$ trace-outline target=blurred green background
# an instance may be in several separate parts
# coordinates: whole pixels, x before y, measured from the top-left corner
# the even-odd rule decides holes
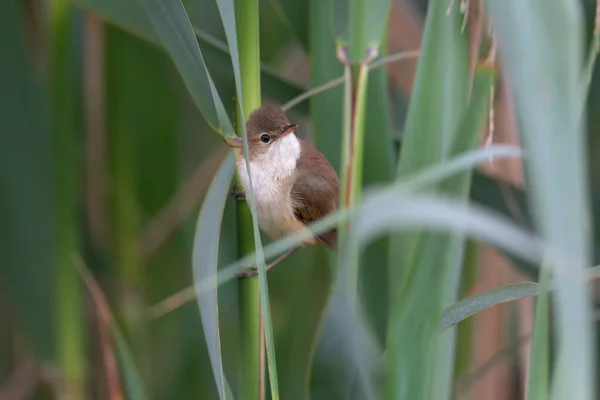
[[[139,5],[130,0],[2,0],[0,10],[0,399],[115,398],[108,380],[116,376],[127,398],[178,399],[218,399],[197,305],[192,301],[157,318],[148,314],[150,307],[192,284],[191,258],[196,216],[211,181],[228,151],[224,142],[208,127]],[[323,346],[316,346],[318,335],[341,334],[320,330],[324,310],[331,292],[332,276],[327,252],[318,247],[299,251],[268,274],[281,399],[352,399],[352,384],[341,384],[343,371]],[[343,67],[335,55],[335,43],[324,8],[336,3],[317,0],[260,0],[259,5],[262,103],[281,104],[312,88],[343,75]],[[447,398],[516,399],[522,398],[534,305],[528,299],[489,309],[459,325],[452,390]],[[393,180],[417,61],[411,58],[376,70],[369,75],[363,188],[374,187]],[[207,66],[229,114],[233,120],[235,84],[223,28],[215,0],[183,0]],[[291,121],[300,124],[299,134],[315,143],[338,171],[341,163],[342,107],[343,88],[339,86],[295,106],[287,114]],[[500,161],[475,173],[470,198],[512,218],[523,227],[531,227],[520,163]],[[515,281],[538,281],[537,267],[470,241],[465,252],[460,298]],[[360,288],[368,320],[381,348],[386,342],[388,307],[388,238],[371,243],[362,256]],[[427,6],[426,0],[393,0],[381,55],[420,49]],[[238,283],[235,279],[219,288],[220,333],[225,372],[234,389],[240,361]],[[587,142],[593,233],[600,227],[600,84],[592,79],[588,108]],[[512,101],[501,84],[495,93],[496,142],[518,143]],[[220,266],[238,260],[235,202],[231,197],[226,204],[219,249]],[[116,342],[98,297],[90,294],[80,271],[88,270],[101,289],[122,336]],[[594,0],[582,0],[587,22],[587,41],[591,40],[595,9]],[[65,381],[79,388],[65,398]],[[597,234],[594,249],[600,246]]]

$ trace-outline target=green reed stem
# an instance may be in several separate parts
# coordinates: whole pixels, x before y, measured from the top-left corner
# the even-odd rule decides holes
[[[366,99],[368,76],[368,62],[364,61],[357,65],[358,69],[355,82],[353,78],[352,73],[353,66],[347,63],[345,67],[344,128],[343,149],[342,154],[340,203],[341,207],[350,207],[356,203],[360,196],[362,184],[364,129],[366,105]],[[346,274],[348,295],[348,299],[352,301],[356,300],[359,269],[358,263],[352,263],[347,266]],[[346,222],[339,227],[340,243],[344,246],[347,228]]]
[[[51,55],[51,78],[52,122],[54,162],[54,205],[55,243],[57,314],[57,336],[58,361],[65,380],[59,391],[59,398],[75,400],[85,398],[85,370],[86,360],[82,308],[82,296],[80,282],[77,271],[72,261],[72,254],[76,248],[76,170],[75,144],[73,84],[70,57],[71,30],[70,26],[70,3],[65,0],[54,0],[50,3]]]
[[[242,398],[252,400],[264,400],[265,388],[264,372],[265,368],[264,335],[263,319],[261,317],[259,278],[239,279],[240,323],[241,328],[242,374]],[[251,112],[261,106],[260,73],[259,18],[258,0],[236,0],[235,5],[238,47],[241,69],[242,92],[244,109],[243,115],[248,118]],[[238,249],[240,256],[248,255],[254,252],[255,246],[253,236],[252,218],[247,204],[240,202],[237,207],[238,219]],[[242,127],[245,122],[239,117],[243,114],[238,111],[237,127],[238,135],[242,137]],[[242,189],[238,175],[237,180],[238,189]]]

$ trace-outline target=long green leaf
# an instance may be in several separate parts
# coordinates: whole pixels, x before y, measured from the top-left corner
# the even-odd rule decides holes
[[[0,2],[0,23],[3,33],[0,37],[0,45],[5,51],[3,60],[0,64],[0,119],[3,129],[0,139],[0,213],[0,275],[3,285],[14,306],[20,332],[36,356],[49,362],[54,356],[54,330],[53,311],[55,307],[52,284],[52,200],[48,194],[52,192],[52,145],[49,128],[48,94],[36,79],[33,64],[29,58],[23,30],[19,25],[20,17],[18,1],[14,0]],[[24,153],[28,155],[26,161],[23,157]]]
[[[587,164],[581,114],[581,76],[583,56],[583,22],[580,2],[572,0],[535,0],[524,2],[517,0],[486,1],[495,27],[514,98],[522,141],[530,157],[526,165],[531,207],[535,212],[536,225],[543,236],[557,253],[571,261],[566,265],[551,265],[559,282],[555,299],[558,318],[558,356],[563,364],[555,378],[553,393],[558,398],[566,394],[573,399],[593,399],[595,368],[592,356],[595,352],[592,340],[595,336],[590,314],[589,290],[583,281],[583,269],[590,261],[589,209],[587,175],[585,171]]]
[[[487,162],[492,158],[506,158],[517,157],[522,153],[516,148],[511,146],[496,145],[470,152],[457,157],[447,162],[427,169],[397,182],[384,189],[373,189],[369,192],[367,197],[372,200],[400,194],[410,193],[428,186],[462,171]],[[331,213],[327,216],[309,226],[307,231],[299,232],[270,244],[264,248],[264,256],[269,257],[275,257],[292,248],[297,246],[310,237],[325,232],[341,222],[358,215],[362,212],[367,214],[365,201],[362,201],[353,208],[343,208]],[[218,282],[221,284],[233,278],[239,270],[240,265],[252,264],[255,260],[256,254],[251,254],[224,268],[219,273]],[[538,256],[532,255],[538,253],[533,247],[527,250],[518,250],[514,247],[510,247],[510,251],[526,261],[539,262]],[[505,222],[519,231],[519,237],[534,237],[529,231],[512,222]],[[203,288],[211,287],[204,280],[199,286]],[[482,208],[486,215],[490,213],[488,209]],[[471,205],[479,210],[480,206]],[[498,214],[492,213],[496,219]]]
[[[478,143],[482,129],[488,116],[491,103],[491,93],[495,83],[496,73],[495,68],[486,64],[477,66],[475,70],[472,91],[469,102],[469,108],[463,117],[453,138],[451,148],[451,155],[458,154],[474,149]],[[441,307],[457,301],[459,294],[459,288],[462,272],[465,238],[461,235],[456,235],[451,238],[441,239],[445,246],[439,246],[435,239],[433,243],[428,243],[426,252],[435,249],[438,254],[443,254],[443,268],[446,272],[442,285]],[[439,399],[449,398],[452,386],[454,359],[455,337],[456,333],[453,331],[437,339],[437,346],[435,350],[434,370],[433,375],[437,378],[434,382],[432,398]],[[455,176],[443,182],[441,187],[444,192],[452,194],[462,199],[468,200],[471,183],[472,169]],[[421,264],[416,267],[420,270],[430,266]]]
[[[327,0],[334,13],[331,19],[336,40],[341,45],[348,48],[348,58],[351,63],[358,63],[371,58],[378,53],[381,44],[384,38],[384,33],[386,30],[390,5],[390,0]]]
[[[193,252],[193,275],[196,282],[211,276],[216,276],[218,257],[219,239],[224,208],[235,171],[235,165],[233,152],[225,160],[214,178],[205,198],[197,221]],[[197,300],[203,324],[204,334],[220,399],[232,398],[223,370],[219,332],[218,305],[217,287],[215,278],[213,290],[198,295]]]
[[[115,344],[115,348],[121,369],[121,373],[123,384],[127,394],[127,399],[136,400],[145,400],[149,398],[146,392],[140,371],[135,362],[135,359],[131,350],[123,334],[117,325],[114,321],[111,325],[112,329],[112,336]]]
[[[332,6],[328,1],[316,0],[310,0],[310,22],[311,28],[309,34],[311,59],[310,81],[312,87],[317,87],[343,75],[343,65],[336,59],[336,47],[330,31],[330,20],[334,17]],[[309,102],[311,119],[314,133],[313,138],[316,146],[326,157],[334,168],[339,172],[341,163],[341,150],[340,146],[342,135],[342,108],[343,91],[341,87],[337,87],[312,97]]]
[[[393,126],[390,110],[389,83],[386,71],[381,69],[369,71],[369,84],[367,96],[367,107],[365,125],[364,157],[363,172],[363,188],[368,188],[375,185],[391,181],[395,175],[395,164],[396,156],[393,144]],[[359,280],[363,294],[363,299],[365,310],[371,321],[382,345],[385,343],[385,336],[387,328],[388,306],[388,276],[389,238],[385,237],[373,242],[365,251],[361,259],[361,275]]]
[[[441,333],[465,319],[485,309],[496,305],[534,295],[538,293],[539,284],[530,282],[518,283],[505,286],[472,296],[446,308],[437,328],[439,333]]]
[[[287,24],[289,25],[295,36],[305,50],[309,50],[309,9],[310,1],[284,0],[271,0],[277,10]]]
[[[173,2],[165,0],[139,0],[153,26],[156,33],[160,38],[165,48],[172,58],[197,106],[211,127],[226,137],[231,137],[235,135],[233,127],[206,66],[190,22],[180,1]]]
[[[65,378],[65,384],[60,388],[59,396],[69,399],[85,397],[86,368],[84,315],[81,303],[81,285],[71,256],[80,245],[78,239],[80,235],[77,222],[77,208],[80,179],[76,145],[80,130],[76,124],[76,116],[79,112],[76,97],[77,70],[73,61],[73,52],[75,45],[73,38],[73,18],[70,4],[65,0],[51,0],[49,6],[51,81],[51,123],[53,147],[53,185],[51,193],[54,204],[54,247],[55,275],[57,345],[59,365]]]
[[[466,298],[446,308],[438,326],[438,332],[440,333],[469,317],[485,309],[496,305],[530,296],[536,295],[542,290],[553,289],[557,286],[555,282],[548,283],[544,288],[542,284],[531,282],[522,282],[501,287]],[[596,266],[591,268],[586,269],[586,279],[592,279],[597,278],[600,273],[600,266]]]
[[[453,301],[457,294],[465,237],[458,231],[451,237],[434,232],[417,231],[392,238],[390,261],[390,320],[388,328],[388,351],[386,359],[390,375],[385,385],[385,398],[397,398],[402,395],[411,399],[443,398],[449,393],[453,362],[454,333],[439,339],[435,337],[435,327],[443,305]],[[429,2],[423,41],[414,88],[411,95],[398,168],[398,178],[440,162],[453,154],[475,146],[486,112],[491,84],[487,75],[479,85],[480,97],[472,102],[473,108],[466,114],[468,95],[468,61],[466,36],[461,31],[462,17],[457,6],[447,11],[446,0]],[[460,174],[437,189],[463,198],[467,197],[470,174]],[[458,125],[462,117],[464,122]]]
[[[235,91],[238,98],[236,102],[237,132],[240,137],[246,138],[245,128],[247,118],[253,110],[259,108],[262,103],[259,72],[260,54],[259,6],[257,0],[234,0],[235,4],[225,4],[217,3],[222,22],[226,29],[236,86]],[[242,384],[241,393],[249,400],[262,400],[265,392],[264,365],[265,356],[264,347],[264,320],[261,316],[261,285],[258,279],[246,279],[239,282],[240,332]],[[249,213],[248,203],[237,202],[238,237],[238,256],[245,255],[260,247],[260,241],[254,237],[256,231],[254,214]],[[226,8],[230,19],[233,14],[233,27],[224,18],[224,12]],[[244,156],[248,165],[247,141],[244,140]],[[238,174],[236,183],[239,190],[244,190]],[[255,195],[251,187],[250,200]],[[239,60],[243,60],[241,67]]]
[[[241,57],[244,62],[259,64],[258,43],[252,43],[254,47],[241,49],[238,45],[238,35],[235,9],[233,0],[217,0],[230,51],[236,85],[240,126],[243,139],[243,152],[246,162],[247,173],[251,177],[246,128],[245,124],[246,118],[246,110],[244,102],[248,101],[248,107],[258,106],[260,102],[256,97],[260,97],[259,87],[246,86],[242,78]],[[252,180],[250,179],[249,203],[251,210],[255,249],[257,256],[258,277],[260,292],[260,306],[264,323],[264,329],[268,366],[270,387],[273,400],[279,400],[279,392],[273,331],[270,307],[270,302],[262,243],[258,225],[255,200]],[[251,21],[245,22],[245,26],[254,27],[258,25],[258,3],[253,0],[244,0],[254,2],[248,4],[248,11],[250,15],[243,16],[243,18],[256,18]],[[252,72],[258,65],[244,66]],[[251,75],[245,74],[243,79],[257,79]],[[254,38],[244,38],[243,41],[252,41]],[[242,91],[242,87],[253,92]],[[247,33],[240,30],[241,35]],[[246,42],[247,46],[251,44]]]
[[[335,399],[359,400],[376,399],[379,391],[378,382],[382,371],[381,352],[377,345],[375,336],[370,330],[367,322],[360,313],[357,308],[348,301],[344,284],[338,279],[331,299],[326,309],[321,328],[321,332],[315,351],[315,366],[312,372],[311,385],[311,398],[318,400]]]
[[[157,35],[147,17],[142,11],[137,1],[103,0],[73,0],[75,5],[87,11],[99,14],[107,21],[145,40],[162,47],[161,39]],[[206,65],[215,81],[231,80],[232,76],[231,62],[227,45],[208,33],[200,29],[195,25],[194,33],[198,39]],[[283,102],[302,93],[306,89],[293,83],[282,76],[266,64],[261,64],[261,79],[265,95]],[[308,113],[308,105],[300,104],[297,109],[303,113]]]
[[[527,378],[526,395],[526,400],[547,399],[549,390],[549,371],[550,335],[548,295],[547,289],[550,276],[550,272],[548,268],[543,268],[541,272],[541,279],[539,287],[539,293],[536,305],[534,322]]]

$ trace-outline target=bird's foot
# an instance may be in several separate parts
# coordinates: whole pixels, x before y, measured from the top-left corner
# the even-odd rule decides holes
[[[279,263],[285,259],[297,250],[297,247],[294,247],[283,254],[273,261],[265,266],[265,271],[269,270]],[[258,270],[256,265],[252,266],[247,266],[246,265],[247,269],[238,273],[237,276],[240,278],[245,278],[252,277],[258,275]]]
[[[246,200],[246,196],[244,191],[233,188],[230,193],[237,201],[244,201]]]

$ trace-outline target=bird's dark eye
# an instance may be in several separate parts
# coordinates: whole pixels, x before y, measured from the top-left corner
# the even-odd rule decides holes
[[[271,137],[267,134],[263,134],[260,136],[260,140],[264,143],[269,143],[271,139]]]

